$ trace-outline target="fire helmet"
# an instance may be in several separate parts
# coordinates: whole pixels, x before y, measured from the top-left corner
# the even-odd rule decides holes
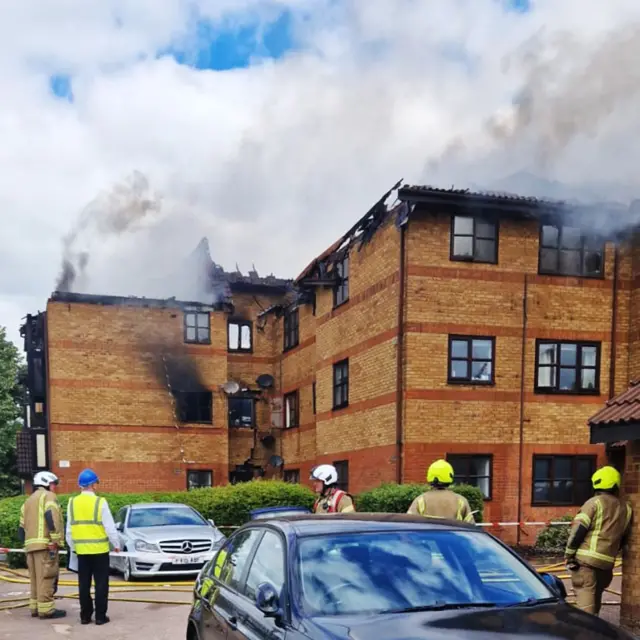
[[[595,472],[592,477],[592,483],[594,490],[611,490],[615,488],[619,488],[621,484],[621,475],[613,466],[604,466]]]
[[[310,479],[316,481],[321,481],[325,486],[329,486],[338,482],[338,474],[336,469],[333,465],[327,464],[323,464],[315,467],[311,470]]]
[[[45,471],[36,473],[33,479],[33,487],[42,487],[48,489],[51,485],[55,485],[59,484],[59,480],[57,476],[53,473],[48,471]]]
[[[441,459],[432,463],[428,469],[426,479],[429,484],[440,485],[449,485],[453,483],[454,477],[454,470],[450,463],[443,459]]]

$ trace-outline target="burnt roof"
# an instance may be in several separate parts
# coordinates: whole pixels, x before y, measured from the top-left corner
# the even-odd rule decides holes
[[[50,296],[50,301],[54,302],[69,303],[92,304],[108,306],[126,306],[155,308],[178,309],[182,310],[189,309],[216,310],[222,310],[225,306],[222,304],[213,305],[195,301],[181,301],[174,298],[163,299],[159,299],[131,296],[120,296],[100,295],[66,292],[55,292]]]

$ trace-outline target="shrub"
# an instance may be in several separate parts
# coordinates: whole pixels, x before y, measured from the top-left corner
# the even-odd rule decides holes
[[[535,547],[536,551],[542,551],[552,553],[564,553],[569,536],[570,526],[561,525],[559,526],[548,526],[541,531],[537,537]],[[559,518],[554,518],[554,521],[570,522],[574,516],[572,515],[566,515]]]
[[[235,485],[228,485],[206,489],[200,489],[187,492],[132,494],[99,494],[107,499],[114,517],[119,509],[128,505],[145,502],[172,502],[186,504],[198,510],[205,518],[214,520],[217,525],[238,526],[249,520],[249,511],[257,508],[281,506],[297,506],[311,508],[315,499],[313,493],[305,486],[276,481],[256,481]],[[19,549],[18,532],[21,506],[27,498],[24,496],[0,500],[0,546]],[[61,494],[59,501],[65,514],[70,496]],[[18,559],[9,558],[14,562]]]
[[[384,484],[377,488],[361,494],[356,497],[357,511],[395,513],[406,513],[413,500],[419,495],[429,489],[428,485],[416,484],[404,484],[400,485],[393,483]],[[484,503],[482,492],[476,487],[468,485],[452,485],[452,490],[468,500],[472,511],[478,512],[474,515],[476,522],[482,522]]]

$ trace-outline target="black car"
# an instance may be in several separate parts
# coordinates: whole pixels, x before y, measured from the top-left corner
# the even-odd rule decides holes
[[[330,516],[303,515],[253,520],[233,534],[198,576],[187,631],[187,640],[287,639],[446,640],[498,638],[630,639],[634,636],[566,603],[563,584],[552,575],[540,575],[495,537],[471,525],[392,514],[335,514]]]

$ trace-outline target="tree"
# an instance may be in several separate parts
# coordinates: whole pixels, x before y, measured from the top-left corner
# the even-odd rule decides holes
[[[21,426],[20,418],[21,414],[20,398],[24,392],[19,381],[19,374],[22,368],[20,353],[15,345],[7,339],[5,327],[0,327],[0,497],[20,494],[20,483],[17,473],[16,448],[16,435]]]

